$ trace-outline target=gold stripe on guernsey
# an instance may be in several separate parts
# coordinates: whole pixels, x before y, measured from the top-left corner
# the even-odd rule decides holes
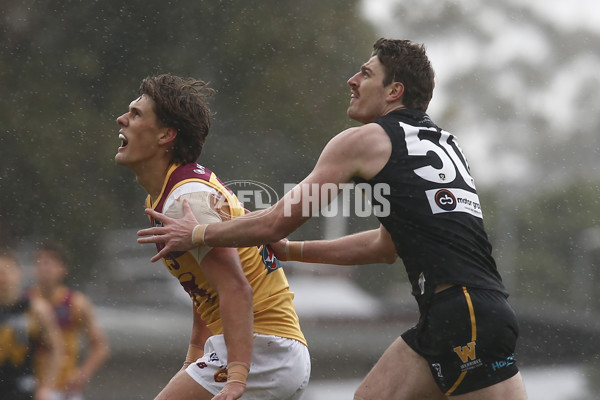
[[[155,209],[158,204],[158,203],[163,196],[164,194],[165,189],[169,181],[170,176],[179,165],[178,164],[175,164],[171,165],[168,171],[159,195],[153,202],[152,200],[149,195],[148,195],[146,203],[149,208]]]
[[[476,322],[473,305],[471,299],[470,295],[467,289],[464,285],[462,288],[463,290],[469,311],[471,323],[471,341],[472,343],[476,342],[477,337]],[[449,396],[455,391],[465,378],[467,371],[462,371],[457,380],[454,384],[445,394],[445,396]]]

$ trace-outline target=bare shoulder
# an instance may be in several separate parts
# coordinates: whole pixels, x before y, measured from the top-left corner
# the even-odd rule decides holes
[[[361,141],[370,141],[381,140],[388,137],[384,130],[379,124],[374,123],[370,123],[361,126],[349,128],[339,133],[333,140],[337,139],[341,141],[346,141],[355,143]]]
[[[391,154],[392,146],[391,142],[388,136],[380,125],[375,123],[371,123],[361,126],[348,129],[342,132],[332,140],[331,144],[346,149],[347,156],[355,160],[359,165],[357,175],[365,179],[369,179],[376,175],[386,164]]]
[[[81,292],[79,291],[74,291],[73,293],[72,302],[73,306],[77,311],[86,313],[92,310],[93,306],[92,303],[88,297]]]
[[[36,318],[42,321],[46,321],[48,319],[47,316],[53,314],[53,309],[49,302],[40,296],[32,296],[30,302],[31,311]]]
[[[323,150],[315,167],[307,179],[313,182],[324,182],[333,183],[348,182],[357,177],[365,179],[370,179],[378,173],[388,161],[391,154],[392,145],[384,130],[377,124],[367,124],[363,126],[350,128],[343,131],[330,140]]]

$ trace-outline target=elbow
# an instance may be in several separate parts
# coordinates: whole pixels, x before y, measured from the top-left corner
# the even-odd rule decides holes
[[[392,264],[396,261],[398,257],[396,251],[395,246],[391,245],[393,246],[387,246],[383,249],[380,252],[380,253],[382,257],[382,262],[388,264]]]
[[[397,254],[394,252],[395,253],[386,255],[383,261],[384,263],[388,264],[392,264],[396,262],[397,258]]]

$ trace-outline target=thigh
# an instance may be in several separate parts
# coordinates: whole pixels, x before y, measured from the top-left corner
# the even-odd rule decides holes
[[[472,392],[462,395],[453,396],[452,399],[461,400],[527,400],[527,396],[524,384],[520,372],[508,379],[491,386]]]
[[[434,380],[427,362],[406,344],[400,336],[395,342],[391,344],[362,382],[356,392],[355,399],[360,400],[441,400],[447,399],[441,392]]]
[[[209,392],[198,383],[191,378],[184,370],[180,370],[169,382],[161,392],[157,396],[154,400],[186,400],[190,399],[201,400],[210,400],[215,396]]]

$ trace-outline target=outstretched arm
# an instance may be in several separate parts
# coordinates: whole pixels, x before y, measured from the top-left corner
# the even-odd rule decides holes
[[[369,124],[362,127],[349,129],[334,137],[326,146],[312,172],[272,207],[224,222],[198,228],[200,241],[192,242],[192,231],[196,226],[192,220],[187,218],[180,221],[174,221],[150,210],[145,211],[156,219],[162,222],[163,226],[139,231],[139,243],[165,243],[165,247],[153,260],[157,259],[171,251],[189,250],[195,246],[205,244],[212,247],[244,247],[274,242],[287,236],[333,199],[341,183],[348,183],[355,175],[369,180],[385,165],[391,153],[391,142],[381,127],[375,124]]]
[[[291,242],[286,239],[270,244],[277,258],[283,261],[298,261],[314,263],[321,263],[343,265],[359,265],[379,263],[393,263],[397,257],[396,250],[389,232],[381,225],[380,228],[361,232],[336,239],[298,242]]]

